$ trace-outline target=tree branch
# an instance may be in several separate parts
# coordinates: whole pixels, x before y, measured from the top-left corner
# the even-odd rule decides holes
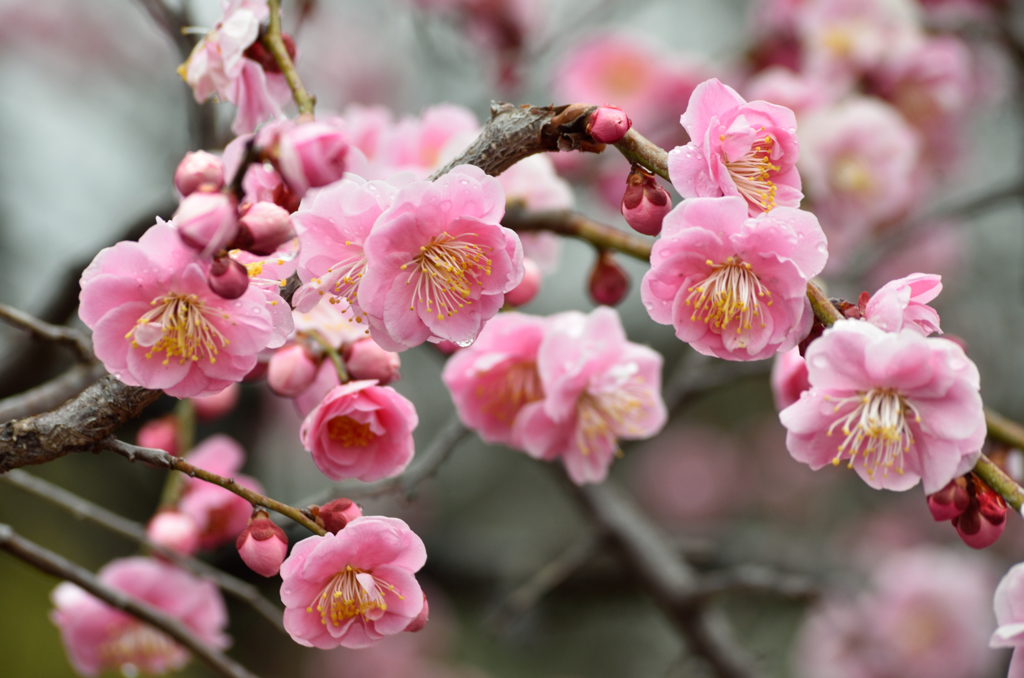
[[[637,163],[644,166],[647,170],[654,173],[671,182],[667,166],[668,153],[663,149],[638,133],[635,129],[631,128],[621,140],[615,144],[620,153],[631,163]]]
[[[64,373],[25,392],[0,400],[0,422],[23,418],[51,410],[77,395],[106,374],[104,366],[100,363],[95,362],[88,364],[78,364]]]
[[[239,484],[232,478],[227,478],[194,466],[183,459],[172,455],[163,450],[151,449],[128,444],[114,438],[110,437],[98,442],[96,447],[114,452],[132,461],[142,461],[158,467],[174,470],[219,486],[232,492],[245,499],[255,506],[263,506],[293,520],[318,535],[325,535],[327,531],[303,514],[300,510],[246,488]]]
[[[300,115],[312,116],[314,112],[315,98],[308,94],[300,79],[281,35],[280,0],[267,0],[269,11],[269,29],[263,34],[262,39],[263,44],[271,53],[281,70],[291,90]]]
[[[644,261],[649,260],[653,241],[635,235],[592,220],[579,213],[568,210],[561,210],[530,212],[518,208],[507,211],[501,224],[517,232],[548,231],[561,235],[576,238],[589,242],[599,249],[615,250]]]
[[[782,573],[770,568],[753,564],[746,564],[727,570],[703,574],[691,596],[694,601],[701,601],[723,593],[744,592],[757,593],[778,596],[801,602],[813,602],[820,594],[820,587],[807,577],[800,575]]]
[[[51,324],[38,319],[16,308],[0,303],[0,320],[10,325],[26,331],[36,338],[66,345],[75,352],[79,362],[91,362],[95,359],[90,340],[81,332],[75,329]]]
[[[149,539],[143,526],[91,502],[61,487],[21,470],[14,470],[1,476],[0,479],[53,504],[68,510],[76,519],[90,521],[136,543],[178,566],[212,582],[225,591],[247,603],[274,625],[279,630],[283,632],[282,610],[261,595],[256,587],[200,560],[183,555]]]
[[[219,675],[225,678],[258,678],[241,665],[200,640],[182,623],[151,606],[103,583],[90,572],[78,565],[17,535],[9,525],[0,524],[0,548],[41,571],[71,582],[112,606],[134,616],[166,634],[184,646]]]

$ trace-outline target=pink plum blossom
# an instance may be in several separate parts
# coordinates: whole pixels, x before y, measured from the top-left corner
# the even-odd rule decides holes
[[[1007,678],[1024,678],[1024,652],[1018,653],[1017,649],[1024,645],[1024,562],[1013,566],[1002,579],[995,591],[994,600],[994,608],[998,627],[994,632],[990,640],[990,648],[1014,648]]]
[[[845,257],[852,246],[874,227],[896,219],[909,209],[915,196],[920,145],[914,131],[891,106],[873,98],[853,97],[834,107],[823,109],[801,120],[801,168],[807,195],[833,246],[833,251]]]
[[[664,426],[668,415],[660,393],[662,356],[650,348],[628,341],[618,315],[612,308],[600,307],[587,315],[577,312],[567,312],[549,319],[550,325],[538,350],[537,365],[545,398],[524,403],[515,420],[512,435],[532,457],[549,461],[561,459],[571,480],[578,484],[601,482],[607,477],[608,468],[618,452],[618,439],[634,440],[650,438]]]
[[[474,166],[459,166],[434,182],[414,181],[401,189],[389,209],[378,218],[364,244],[367,268],[359,287],[358,304],[368,317],[372,338],[386,350],[399,352],[428,341],[473,342],[484,324],[502,307],[505,293],[515,288],[523,279],[522,248],[516,232],[500,225],[506,202],[499,182]]]
[[[246,526],[252,511],[252,506],[247,500],[226,489],[197,478],[188,478],[176,509],[194,520],[199,530],[199,548],[211,549],[235,538]],[[263,489],[258,480],[238,472],[245,463],[246,455],[240,444],[226,435],[214,435],[202,442],[185,457],[186,461],[199,468],[221,476],[232,478],[241,486],[262,493]]]
[[[734,90],[713,78],[697,86],[680,121],[692,140],[686,146],[673,149],[669,155],[668,166],[672,183],[684,198],[728,196],[741,196],[746,202],[751,216],[778,206],[798,207],[802,198],[800,177],[796,165],[799,155],[795,114],[787,108],[762,101],[747,102]]]
[[[284,531],[270,520],[267,512],[259,509],[236,541],[236,547],[242,559],[251,570],[267,578],[277,574],[287,554],[288,548],[288,540]]]
[[[925,336],[935,333],[941,334],[938,313],[927,304],[938,296],[942,289],[941,276],[930,274],[915,273],[907,277],[889,282],[876,292],[868,301],[864,309],[864,319],[886,331],[896,332],[904,328],[916,330]]]
[[[311,453],[315,464],[329,479],[338,480],[353,478],[367,482],[397,475],[407,466],[413,455],[414,447],[412,432],[418,424],[418,418],[413,404],[390,387],[377,386],[375,379],[349,382],[333,388],[303,422],[300,433],[303,446]]]
[[[812,313],[806,295],[806,282],[822,270],[828,253],[825,237],[813,214],[784,206],[750,219],[746,202],[740,197],[695,198],[684,201],[664,218],[662,236],[653,247],[650,270],[644,277],[640,291],[643,301],[654,322],[675,325],[676,336],[703,354],[733,360],[753,360],[766,358],[778,351],[787,351],[806,337],[812,324]]]
[[[282,73],[267,72],[261,64],[247,56],[246,52],[258,39],[260,22],[269,17],[268,5],[261,0],[222,0],[223,18],[214,29],[197,43],[187,61],[179,67],[179,72],[187,84],[192,88],[197,102],[201,103],[215,93],[219,98],[235,104],[238,110],[232,129],[237,134],[251,133],[258,125],[269,117],[283,118],[281,105],[290,99],[291,92]]]
[[[974,466],[986,434],[977,369],[956,343],[940,338],[924,338],[918,331],[905,329],[898,333],[888,333],[865,321],[841,319],[810,345],[805,356],[811,388],[779,415],[788,432],[786,445],[794,458],[816,469],[845,460],[873,488],[903,491],[922,481],[926,495],[933,493]]]
[[[387,167],[387,174],[411,171],[419,178],[423,179],[453,158],[476,138],[480,127],[475,115],[467,108],[451,104],[440,104],[425,109],[419,117],[407,116],[398,121],[381,140],[378,161]]]
[[[336,534],[309,537],[295,545],[290,555],[281,566],[281,597],[285,607],[284,626],[294,641],[304,646],[328,649],[340,646],[351,648],[369,647],[388,636],[400,633],[420,614],[424,603],[422,591],[414,575],[426,562],[426,552],[422,541],[400,519],[364,516],[355,518]]]
[[[798,400],[801,394],[810,387],[805,360],[801,355],[798,346],[787,351],[776,354],[771,374],[771,385],[776,408],[781,411]]]
[[[542,400],[544,393],[537,367],[537,354],[548,324],[546,319],[513,312],[501,313],[486,324],[474,344],[455,353],[449,358],[442,374],[442,379],[450,392],[459,417],[465,425],[478,433],[484,441],[522,448],[517,420],[525,405]]]
[[[216,393],[245,376],[256,365],[257,353],[269,345],[274,337],[274,324],[262,291],[250,287],[241,297],[229,302],[210,290],[206,278],[207,265],[179,237],[174,227],[160,221],[135,242],[123,242],[101,251],[82,275],[79,314],[84,323],[92,329],[96,354],[108,370],[126,384],[160,390],[179,398]]]
[[[70,582],[57,585],[50,596],[55,607],[50,617],[59,630],[71,664],[81,676],[95,676],[105,670],[132,670],[158,674],[181,669],[189,662],[189,652],[163,632],[100,600]],[[223,600],[215,585],[197,578],[170,564],[144,557],[132,557],[111,561],[98,572],[97,577],[103,584],[134,597],[179,621],[201,641],[217,649],[224,649],[230,641],[223,632],[228,620]]]
[[[310,311],[326,293],[334,300],[343,299],[354,309],[356,318],[361,318],[362,310],[358,292],[366,271],[365,241],[377,220],[395,200],[401,180],[368,182],[355,175],[350,175],[338,182],[317,192],[312,198],[304,200],[300,210],[293,215],[293,222],[297,228],[302,245],[298,261],[298,274],[304,284],[295,294],[293,300],[296,309],[303,312]]]

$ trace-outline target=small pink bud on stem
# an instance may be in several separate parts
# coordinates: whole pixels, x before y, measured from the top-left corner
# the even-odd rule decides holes
[[[627,273],[615,260],[611,253],[605,250],[600,250],[596,262],[589,279],[588,291],[594,302],[600,305],[614,306],[619,304],[628,294],[630,283]]]
[[[346,351],[344,357],[345,367],[352,380],[376,379],[379,385],[383,386],[400,380],[400,358],[398,354],[382,349],[373,339],[368,338],[354,342]]]
[[[189,195],[182,201],[174,215],[173,220],[183,241],[189,246],[207,253],[214,253],[226,247],[235,239],[238,228],[236,213],[236,204],[234,198],[225,193],[218,191],[209,193],[195,192]]]
[[[348,143],[342,130],[329,124],[318,122],[310,122],[294,126],[279,133],[276,160],[278,169],[284,179],[295,193],[302,195],[309,189],[328,185],[342,178],[345,170],[345,160],[348,150]]]
[[[174,510],[165,510],[157,513],[150,521],[147,526],[147,537],[154,542],[184,555],[191,555],[197,551],[199,544],[200,530],[194,519],[190,516]]]
[[[627,114],[617,107],[605,105],[598,108],[592,113],[587,124],[587,131],[596,142],[604,144],[613,144],[621,140],[631,127],[632,123]]]
[[[505,294],[505,302],[512,306],[521,306],[530,302],[540,290],[541,272],[538,264],[529,258],[523,258],[524,275],[521,283],[509,292]]]
[[[1007,506],[1004,500],[986,484],[973,474],[973,472],[952,481],[942,489],[927,498],[929,508],[936,521],[950,520],[963,542],[974,549],[983,549],[995,543],[1005,528]]]
[[[235,299],[241,296],[246,292],[249,282],[248,272],[245,266],[227,256],[223,256],[214,260],[211,264],[208,274],[208,285],[213,292],[225,299]]]
[[[236,539],[236,547],[242,559],[251,570],[265,577],[277,575],[288,551],[288,540],[283,530],[269,519],[268,513],[259,508],[254,514],[245,530]]]
[[[299,343],[294,343],[277,350],[270,359],[267,369],[267,377],[270,388],[279,395],[286,397],[295,397],[308,388],[314,382],[319,366],[319,361],[315,360],[306,347]]]
[[[318,507],[314,507],[317,521],[323,524],[324,528],[335,535],[346,526],[352,520],[363,515],[361,509],[353,502],[346,498],[340,498]]]
[[[240,248],[258,255],[270,255],[282,245],[295,237],[295,232],[292,226],[289,211],[273,203],[264,201],[250,206],[240,217],[238,234],[234,244]]]
[[[187,196],[197,191],[208,192],[217,192],[224,186],[224,170],[222,161],[216,156],[205,151],[195,151],[186,153],[175,172],[174,179],[175,185],[182,196]]]
[[[655,236],[661,232],[663,219],[672,210],[672,203],[669,194],[658,182],[654,174],[649,173],[637,164],[634,164],[628,178],[620,209],[623,216],[631,228],[644,235]]]

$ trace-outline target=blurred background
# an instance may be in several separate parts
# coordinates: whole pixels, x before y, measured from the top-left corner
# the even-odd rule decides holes
[[[945,288],[936,303],[945,333],[961,338],[980,369],[986,405],[1023,420],[1024,252],[1020,77],[1014,6],[970,0],[875,3],[929,40],[956,40],[955,57],[938,54],[906,67],[915,90],[866,69],[845,86],[827,78],[788,81],[775,67],[813,68],[816,23],[799,15],[818,0],[634,0],[518,0],[478,2],[284,0],[284,27],[299,45],[298,71],[318,100],[318,114],[343,113],[354,104],[387,106],[397,118],[446,102],[466,107],[483,124],[491,101],[615,104],[627,110],[638,130],[667,148],[687,141],[678,121],[695,84],[716,76],[749,98],[766,98],[796,109],[811,160],[828,164],[828,141],[847,133],[835,110],[855,97],[885,105],[913,142],[875,126],[881,158],[912,154],[902,168],[876,170],[891,191],[847,196],[834,166],[815,182],[805,177],[806,208],[818,207],[836,261],[824,275],[831,294],[848,298],[914,271],[941,273]],[[705,360],[648,317],[638,295],[645,264],[622,258],[634,285],[619,309],[631,340],[651,345],[666,357],[665,388],[683,394],[666,429],[652,440],[626,445],[609,481],[628,489],[698,569],[713,571],[754,563],[807,580],[819,592],[817,608],[804,597],[727,592],[716,599],[742,645],[771,676],[908,676],[889,665],[856,674],[834,657],[876,651],[821,616],[858,607],[905,633],[911,665],[928,666],[923,654],[956,641],[961,662],[921,676],[1004,676],[1008,653],[986,650],[995,583],[1024,553],[1024,526],[1011,514],[1003,539],[982,553],[964,546],[948,523],[933,523],[920,488],[902,494],[874,492],[844,467],[812,472],[789,457],[769,384],[770,362],[737,365]],[[388,639],[372,650],[321,652],[300,647],[229,597],[233,656],[265,676],[395,676],[592,677],[713,675],[689,655],[676,630],[612,555],[589,544],[592,526],[566,486],[562,469],[469,436],[412,502],[387,498],[362,502],[366,513],[403,517],[426,542],[429,558],[420,578],[430,598],[431,621],[425,632]],[[174,168],[188,149],[220,149],[230,138],[231,104],[197,105],[175,70],[187,55],[140,0],[0,0],[0,300],[54,322],[75,322],[76,277],[99,249],[134,235],[175,210]],[[290,403],[255,382],[243,385],[240,404],[228,417],[199,427],[197,440],[221,431],[240,441],[249,454],[245,472],[260,479],[269,495],[296,506],[330,487],[298,442],[299,416]],[[48,614],[54,580],[0,555],[0,675],[23,678],[74,676]],[[157,506],[165,473],[104,454],[70,456],[30,471],[142,524]],[[6,484],[0,484],[0,522],[94,571],[138,547]],[[575,208],[600,221],[627,228],[617,209],[629,163],[612,153],[554,159],[558,171],[572,184]],[[454,413],[449,398],[439,392],[444,356],[426,345],[402,354],[402,379],[395,387],[418,408],[417,450],[423,450]],[[588,244],[565,241],[528,313],[593,309],[585,284],[596,255]],[[14,330],[0,328],[0,397],[17,393],[66,369],[70,361],[58,348],[34,346]],[[893,609],[915,582],[895,584],[879,571],[923,552],[949,570],[948,588],[967,587],[952,604]],[[230,543],[202,557],[276,597],[278,584],[249,572]],[[222,16],[215,0],[185,0],[193,26],[209,30]],[[565,566],[564,580],[538,597],[523,590],[550,564]],[[175,404],[165,397],[137,423],[170,412]],[[836,19],[857,40],[859,18]],[[180,675],[213,675],[195,662]]]

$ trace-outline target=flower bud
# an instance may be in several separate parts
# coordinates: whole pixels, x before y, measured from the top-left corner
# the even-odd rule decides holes
[[[195,397],[191,399],[196,416],[200,421],[207,422],[216,420],[231,412],[237,404],[240,396],[240,386],[236,383],[231,383],[230,385],[218,393],[212,395]]]
[[[971,548],[980,549],[990,546],[997,540],[1004,530],[1007,506],[1005,500],[972,474],[967,477],[968,489],[970,495],[970,504],[962,514],[952,519],[952,523],[961,539]]]
[[[277,575],[288,551],[288,540],[283,530],[271,521],[265,511],[257,510],[246,528],[236,539],[236,547],[242,559],[251,570],[265,577]]]
[[[404,630],[406,632],[418,632],[424,628],[429,618],[429,609],[428,602],[425,592],[423,595],[423,606],[421,611],[417,617],[412,620]]]
[[[336,534],[347,525],[347,523],[363,515],[361,509],[353,502],[346,498],[339,498],[319,507],[317,515],[318,519],[329,532]]]
[[[400,358],[398,354],[385,350],[369,337],[355,342],[347,350],[345,356],[345,366],[349,375],[353,380],[376,379],[381,386],[400,380]]]
[[[536,295],[540,289],[541,273],[538,264],[529,258],[523,258],[524,274],[522,281],[518,286],[505,294],[505,303],[514,306],[521,306],[530,302]]]
[[[237,247],[258,255],[268,255],[273,253],[283,244],[295,237],[295,232],[290,220],[290,215],[287,210],[271,202],[262,201],[253,205],[240,217],[238,234],[235,243]]]
[[[173,220],[179,231],[180,236],[186,244],[205,253],[212,253],[225,248],[234,240],[237,233],[236,205],[232,197],[220,191],[209,193],[196,192],[189,195],[182,201],[174,215]]]
[[[630,283],[626,273],[609,252],[603,250],[599,252],[597,261],[590,275],[588,289],[591,298],[599,305],[615,306],[621,302],[628,294]]]
[[[628,116],[620,108],[613,106],[601,106],[592,113],[587,125],[587,131],[596,142],[606,144],[613,144],[621,140],[631,127],[632,123]]]
[[[348,144],[342,131],[334,126],[319,122],[311,122],[295,126],[281,133],[278,139],[277,166],[283,178],[297,194],[302,195],[309,189],[327,185],[340,179],[345,172],[345,160],[348,150]]]
[[[316,376],[319,365],[302,344],[291,344],[276,351],[270,359],[267,370],[268,383],[271,389],[279,395],[286,397],[294,397],[300,394],[312,384]]]
[[[246,292],[249,282],[248,271],[244,265],[229,257],[225,256],[214,260],[211,264],[207,277],[208,285],[213,292],[225,299],[234,299],[240,297]]]
[[[210,153],[201,150],[187,153],[179,164],[175,172],[174,181],[176,187],[183,197],[197,191],[212,192],[219,191],[224,185],[224,168],[221,159]]]
[[[260,40],[257,40],[244,51],[244,56],[260,64],[265,72],[274,73],[281,73],[280,66],[269,50],[267,50]],[[281,37],[290,58],[294,63],[296,57],[297,51],[295,43],[293,39],[289,34],[282,32]]]
[[[177,455],[178,449],[177,441],[178,433],[178,420],[173,414],[161,418],[150,420],[142,425],[136,435],[136,444],[141,447],[163,450],[173,455]]]
[[[654,175],[647,172],[635,163],[627,181],[627,185],[621,203],[620,210],[627,223],[636,231],[644,235],[655,236],[661,232],[663,218],[672,210],[672,203],[669,194],[658,182]]]
[[[147,526],[147,536],[151,541],[185,555],[191,555],[197,551],[199,545],[200,529],[192,517],[180,512],[172,510],[159,511],[150,521]]]
[[[971,502],[970,496],[966,488],[964,478],[956,478],[939,491],[927,497],[928,507],[933,516],[934,520],[940,522],[954,519],[963,514]]]

